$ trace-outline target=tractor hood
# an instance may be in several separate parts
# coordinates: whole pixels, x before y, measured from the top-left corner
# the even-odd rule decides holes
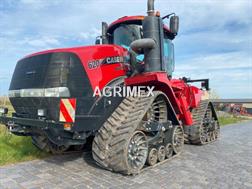
[[[12,79],[9,90],[9,94],[10,100],[16,112],[20,115],[30,118],[36,118],[38,109],[47,109],[48,118],[52,120],[58,120],[58,112],[59,102],[60,98],[68,98],[89,99],[84,103],[87,108],[92,105],[93,92],[97,86],[101,90],[105,86],[119,78],[121,78],[125,76],[124,64],[125,58],[128,54],[127,50],[119,46],[111,45],[97,45],[95,46],[91,46],[74,48],[58,49],[40,52],[28,56],[18,61]]]
[[[83,77],[87,77],[93,90],[97,86],[102,89],[106,84],[114,79],[125,75],[124,64],[126,61],[128,54],[128,50],[116,45],[95,45],[93,46],[87,46],[71,48],[56,49],[44,51],[36,53],[29,55],[22,59],[18,62],[14,73],[10,87],[10,91],[15,90],[35,88],[49,88],[62,87],[60,83],[57,83],[57,81],[62,80],[61,74],[65,75],[69,74],[66,68],[70,69],[78,65],[72,61],[73,57],[79,61],[81,65],[79,65],[79,72],[84,73]],[[48,77],[51,77],[53,81],[48,81]],[[39,82],[34,82],[34,80],[41,81]]]

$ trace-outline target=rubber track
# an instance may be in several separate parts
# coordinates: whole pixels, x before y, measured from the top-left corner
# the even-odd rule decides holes
[[[160,93],[158,92],[154,92],[154,96],[146,97],[129,97],[125,98],[103,125],[96,135],[93,141],[92,152],[94,160],[101,166],[106,169],[116,172],[127,174],[138,174],[139,170],[134,170],[129,167],[127,163],[127,147],[130,139],[136,129],[143,118],[145,114],[155,99]]]
[[[51,149],[49,140],[45,135],[44,138],[39,138],[42,140],[38,140],[40,139],[35,137],[30,137],[32,138],[32,142],[34,146],[36,146],[39,150],[44,151],[48,153],[50,153],[54,155],[65,154],[67,154],[73,152],[81,152],[81,150],[68,150],[69,148],[68,149],[57,152],[58,151],[54,151]]]
[[[198,144],[202,145],[200,138],[200,130],[203,123],[204,117],[206,112],[208,108],[208,106],[210,102],[208,100],[205,100],[201,101],[199,106],[196,108],[192,110],[192,116],[194,123],[192,127],[190,128],[194,130],[189,132],[189,135],[184,135],[186,136],[186,140],[193,144]],[[207,144],[215,141],[214,139],[213,141],[209,141],[203,144]]]

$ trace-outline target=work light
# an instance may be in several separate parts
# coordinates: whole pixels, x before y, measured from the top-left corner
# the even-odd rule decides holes
[[[45,117],[46,115],[46,109],[38,109],[38,111],[37,112],[39,117]]]
[[[8,108],[0,107],[0,114],[4,115],[8,114]]]

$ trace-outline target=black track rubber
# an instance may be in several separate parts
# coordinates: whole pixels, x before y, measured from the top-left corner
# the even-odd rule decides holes
[[[127,160],[127,155],[128,143],[134,132],[138,127],[146,112],[151,106],[155,99],[160,93],[158,92],[154,92],[154,96],[146,97],[147,96],[139,97],[129,97],[125,98],[113,113],[107,120],[103,125],[96,135],[93,141],[92,150],[93,158],[98,164],[104,168],[115,172],[119,172],[125,174],[137,174],[141,171],[133,169],[128,165]]]
[[[38,135],[35,135],[30,138],[32,138],[32,142],[34,146],[35,146],[39,149],[46,152],[54,154],[61,154],[65,153],[68,149],[69,147],[62,146],[58,146],[55,144],[54,144],[50,141],[49,140],[46,136],[42,135],[36,136]]]
[[[35,136],[31,136],[33,145],[37,147],[38,149],[46,152],[50,152],[49,146],[48,143],[48,139],[46,137],[39,135],[41,136],[39,136],[33,135]]]

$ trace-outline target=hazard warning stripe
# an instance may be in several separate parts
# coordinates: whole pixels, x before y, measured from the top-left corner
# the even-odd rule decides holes
[[[76,99],[69,99],[68,101],[72,106],[75,110],[76,108]]]
[[[73,123],[75,120],[76,104],[76,99],[61,99],[60,104],[60,122],[66,122]]]
[[[66,119],[64,117],[62,112],[60,110],[60,121],[62,122],[66,122]]]
[[[62,118],[62,122],[65,118],[65,122],[73,122],[73,119],[72,119],[70,111],[72,111],[65,106],[64,101],[61,105],[60,110],[64,118],[63,120]]]

